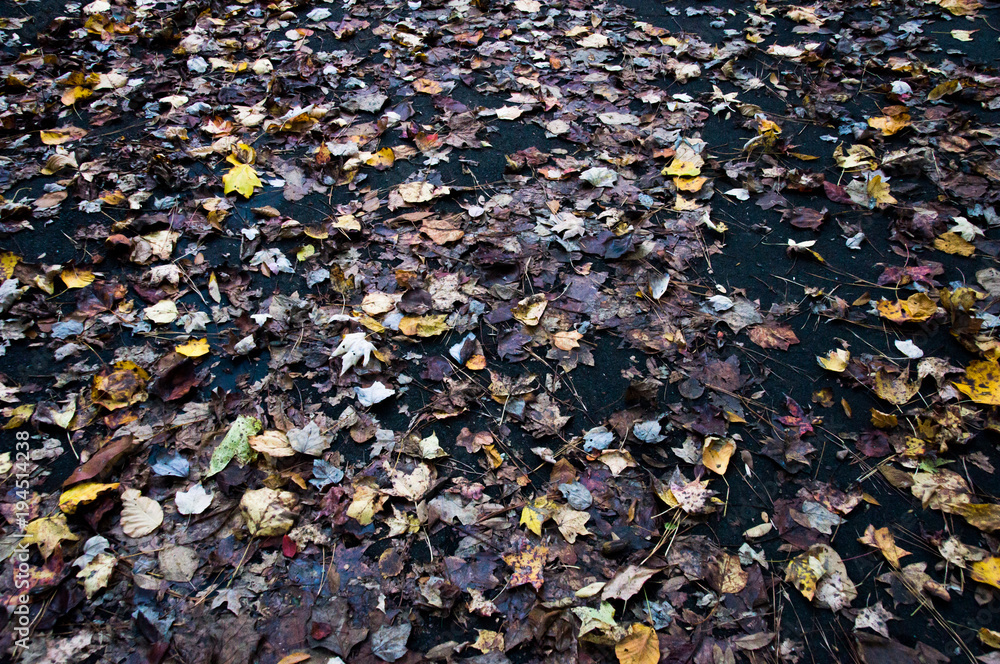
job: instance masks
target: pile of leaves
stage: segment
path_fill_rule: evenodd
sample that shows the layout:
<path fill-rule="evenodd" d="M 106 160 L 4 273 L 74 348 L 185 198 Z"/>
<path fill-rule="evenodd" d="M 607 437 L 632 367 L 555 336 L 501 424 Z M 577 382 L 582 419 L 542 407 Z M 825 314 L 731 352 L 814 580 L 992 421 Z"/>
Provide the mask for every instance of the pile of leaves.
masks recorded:
<path fill-rule="evenodd" d="M 573 0 L 429 0 L 395 3 L 96 0 L 87 4 L 12 4 L 0 21 L 0 337 L 2 596 L 7 615 L 0 650 L 28 662 L 468 662 L 472 664 L 519 662 L 1000 662 L 1000 501 L 994 493 L 1000 396 L 1000 271 L 995 267 L 1000 186 L 996 12 L 979 0 L 909 0 L 904 2 L 591 4 Z"/>

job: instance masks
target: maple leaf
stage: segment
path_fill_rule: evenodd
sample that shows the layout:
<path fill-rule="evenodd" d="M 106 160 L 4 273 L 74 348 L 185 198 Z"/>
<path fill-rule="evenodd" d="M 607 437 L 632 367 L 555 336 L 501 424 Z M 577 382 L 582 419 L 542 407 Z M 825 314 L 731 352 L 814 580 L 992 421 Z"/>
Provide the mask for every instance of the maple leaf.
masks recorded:
<path fill-rule="evenodd" d="M 510 587 L 528 584 L 532 585 L 536 590 L 540 590 L 544 582 L 542 573 L 548 552 L 548 547 L 540 546 L 525 545 L 522 551 L 503 555 L 504 561 L 515 570 L 509 581 Z"/>
<path fill-rule="evenodd" d="M 342 340 L 331 356 L 336 357 L 343 356 L 340 375 L 342 375 L 355 366 L 363 359 L 363 366 L 369 362 L 371 353 L 376 349 L 374 345 L 367 340 L 367 335 L 362 332 L 345 334 Z"/>
<path fill-rule="evenodd" d="M 258 175 L 257 171 L 249 164 L 236 164 L 227 173 L 223 175 L 224 193 L 228 194 L 234 191 L 249 199 L 253 195 L 255 187 L 263 188 L 263 184 Z"/>
<path fill-rule="evenodd" d="M 303 429 L 290 429 L 287 433 L 287 437 L 290 447 L 296 451 L 305 454 L 313 456 L 320 456 L 331 445 L 331 440 L 326 436 L 324 436 L 319 427 L 314 421 L 310 421 Z"/>

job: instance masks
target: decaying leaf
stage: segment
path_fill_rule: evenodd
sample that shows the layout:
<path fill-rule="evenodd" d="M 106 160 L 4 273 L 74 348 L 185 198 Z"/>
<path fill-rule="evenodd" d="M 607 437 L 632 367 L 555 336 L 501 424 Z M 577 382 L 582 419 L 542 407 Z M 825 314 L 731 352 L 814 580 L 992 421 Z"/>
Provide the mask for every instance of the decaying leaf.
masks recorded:
<path fill-rule="evenodd" d="M 163 511 L 159 504 L 154 500 L 148 497 L 142 496 L 139 490 L 131 488 L 123 492 L 121 497 L 122 501 L 121 526 L 124 533 L 128 536 L 134 538 L 144 537 L 155 531 L 161 524 L 163 520 Z"/>
<path fill-rule="evenodd" d="M 295 525 L 296 515 L 294 509 L 299 501 L 291 492 L 265 488 L 245 492 L 240 502 L 240 509 L 249 532 L 251 536 L 268 537 L 286 534 Z"/>
<path fill-rule="evenodd" d="M 214 450 L 206 476 L 211 476 L 222 471 L 234 457 L 241 466 L 253 460 L 255 452 L 249 444 L 249 437 L 261 431 L 262 423 L 255 417 L 241 415 L 236 418 L 223 439 Z"/>

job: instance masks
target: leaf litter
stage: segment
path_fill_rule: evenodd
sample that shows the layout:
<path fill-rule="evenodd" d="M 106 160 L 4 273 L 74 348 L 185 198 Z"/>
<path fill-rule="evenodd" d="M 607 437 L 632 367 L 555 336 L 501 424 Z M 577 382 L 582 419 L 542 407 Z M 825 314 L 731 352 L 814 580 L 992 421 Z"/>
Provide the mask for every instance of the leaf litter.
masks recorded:
<path fill-rule="evenodd" d="M 0 97 L 0 398 L 6 439 L 31 443 L 0 452 L 6 478 L 2 590 L 10 616 L 25 604 L 34 629 L 24 641 L 9 619 L 0 648 L 27 661 L 514 662 L 1000 661 L 993 608 L 1000 594 L 1000 501 L 995 494 L 1000 296 L 996 273 L 1000 79 L 988 61 L 991 8 L 975 0 L 819 5 L 666 2 L 658 13 L 641 6 L 524 0 L 380 3 L 132 3 L 42 4 L 46 27 L 5 9 L 0 24 L 5 89 Z"/>

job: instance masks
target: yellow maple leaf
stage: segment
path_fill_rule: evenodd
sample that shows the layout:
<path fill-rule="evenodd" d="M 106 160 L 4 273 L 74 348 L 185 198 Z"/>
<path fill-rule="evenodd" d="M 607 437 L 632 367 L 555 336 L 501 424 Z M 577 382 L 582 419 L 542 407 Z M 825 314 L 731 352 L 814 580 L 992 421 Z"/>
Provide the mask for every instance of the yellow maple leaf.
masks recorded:
<path fill-rule="evenodd" d="M 867 193 L 878 205 L 896 204 L 897 200 L 890 195 L 890 188 L 888 184 L 884 182 L 881 175 L 874 175 L 868 180 L 867 187 Z"/>
<path fill-rule="evenodd" d="M 543 496 L 538 498 L 524 506 L 520 520 L 520 525 L 526 525 L 529 530 L 539 536 L 541 536 L 543 523 L 551 517 L 553 510 L 556 506 L 547 498 Z"/>
<path fill-rule="evenodd" d="M 966 374 L 961 382 L 954 382 L 955 388 L 967 395 L 973 402 L 989 405 L 1000 405 L 1000 365 L 995 361 L 974 361 L 967 367 Z"/>
<path fill-rule="evenodd" d="M 975 245 L 968 241 L 958 234 L 953 232 L 946 232 L 935 238 L 933 245 L 936 249 L 952 255 L 960 255 L 966 257 L 973 255 L 976 249 Z"/>
<path fill-rule="evenodd" d="M 183 344 L 177 345 L 175 348 L 176 352 L 188 357 L 199 357 L 207 354 L 211 351 L 206 337 L 201 339 L 193 339 Z"/>
<path fill-rule="evenodd" d="M 223 175 L 224 193 L 227 194 L 235 191 L 247 198 L 251 197 L 255 187 L 263 187 L 263 184 L 260 180 L 256 171 L 250 164 L 241 164 L 236 165 L 227 173 Z"/>
<path fill-rule="evenodd" d="M 81 539 L 69 529 L 65 514 L 60 513 L 50 517 L 46 517 L 37 519 L 28 524 L 25 529 L 25 534 L 21 541 L 23 545 L 37 544 L 42 557 L 46 559 L 53 553 L 63 540 L 75 541 Z"/>
<path fill-rule="evenodd" d="M 972 563 L 971 568 L 971 575 L 973 580 L 1000 588 L 1000 558 L 996 556 Z"/>

